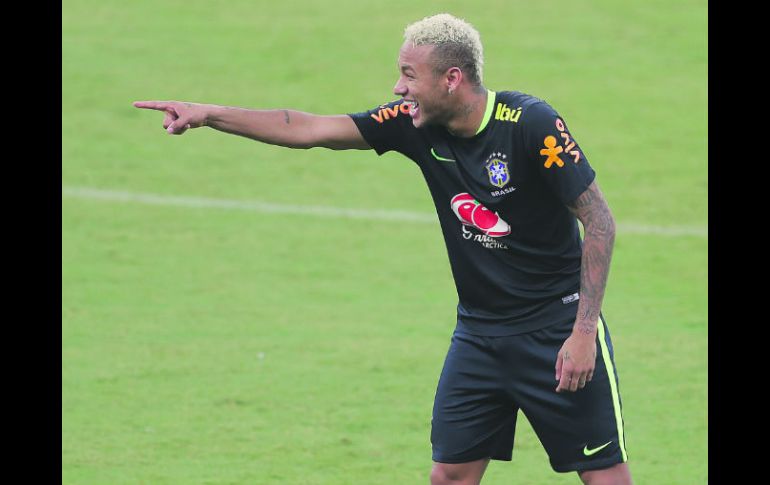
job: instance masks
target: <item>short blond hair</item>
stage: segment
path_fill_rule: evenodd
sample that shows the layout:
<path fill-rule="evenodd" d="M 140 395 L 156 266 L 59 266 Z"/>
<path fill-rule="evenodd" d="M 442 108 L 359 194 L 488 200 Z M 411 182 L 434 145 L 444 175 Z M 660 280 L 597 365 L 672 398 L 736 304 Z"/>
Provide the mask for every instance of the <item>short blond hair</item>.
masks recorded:
<path fill-rule="evenodd" d="M 426 17 L 407 26 L 404 32 L 404 39 L 414 46 L 427 45 L 434 45 L 433 57 L 435 62 L 434 70 L 437 74 L 441 74 L 451 67 L 458 67 L 469 77 L 473 84 L 480 85 L 482 81 L 483 67 L 483 49 L 478 31 L 469 23 L 448 13 L 443 13 Z"/>

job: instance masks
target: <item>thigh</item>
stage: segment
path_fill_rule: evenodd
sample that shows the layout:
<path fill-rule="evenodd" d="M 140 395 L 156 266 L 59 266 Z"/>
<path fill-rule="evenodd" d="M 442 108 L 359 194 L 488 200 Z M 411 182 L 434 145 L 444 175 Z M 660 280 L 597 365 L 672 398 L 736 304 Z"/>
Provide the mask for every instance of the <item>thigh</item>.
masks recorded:
<path fill-rule="evenodd" d="M 434 404 L 431 433 L 434 461 L 444 463 L 464 463 L 486 458 L 510 461 L 517 409 L 505 393 L 503 374 L 499 355 L 493 351 L 490 338 L 469 335 L 455 332 L 438 383 Z"/>
<path fill-rule="evenodd" d="M 572 330 L 572 322 L 556 325 L 521 337 L 510 352 L 517 352 L 520 360 L 515 367 L 517 371 L 512 379 L 511 393 L 530 423 L 547 452 L 553 469 L 560 472 L 599 469 L 627 461 L 618 382 L 609 334 L 602 316 L 597 333 L 597 354 L 593 378 L 584 388 L 574 392 L 556 393 L 555 366 L 557 353 Z"/>

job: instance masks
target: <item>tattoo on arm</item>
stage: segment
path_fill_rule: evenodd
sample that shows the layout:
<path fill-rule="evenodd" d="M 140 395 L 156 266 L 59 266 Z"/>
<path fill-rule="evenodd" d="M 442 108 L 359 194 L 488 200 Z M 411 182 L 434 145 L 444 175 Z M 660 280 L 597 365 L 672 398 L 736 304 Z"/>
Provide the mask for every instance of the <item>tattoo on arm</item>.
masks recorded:
<path fill-rule="evenodd" d="M 591 205 L 597 198 L 596 191 L 590 189 L 595 185 L 592 183 L 587 190 L 582 193 L 577 199 L 570 204 L 568 206 L 577 217 L 580 218 L 579 210 L 587 207 Z"/>
<path fill-rule="evenodd" d="M 583 246 L 581 270 L 580 297 L 576 325 L 575 329 L 585 334 L 593 334 L 596 329 L 607 282 L 615 235 L 615 223 L 604 197 L 594 181 L 579 197 L 568 206 L 571 211 L 583 224 L 585 231 Z"/>
<path fill-rule="evenodd" d="M 285 118 L 285 122 L 286 124 L 290 124 L 290 116 L 288 110 L 283 110 Z"/>

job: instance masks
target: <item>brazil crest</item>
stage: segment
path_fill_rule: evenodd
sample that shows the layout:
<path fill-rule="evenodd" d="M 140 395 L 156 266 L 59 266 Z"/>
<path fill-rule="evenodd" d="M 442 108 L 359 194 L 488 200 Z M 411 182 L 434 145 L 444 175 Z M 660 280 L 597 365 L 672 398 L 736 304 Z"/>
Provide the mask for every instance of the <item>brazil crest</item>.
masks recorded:
<path fill-rule="evenodd" d="M 493 153 L 487 160 L 485 166 L 487 170 L 490 183 L 495 186 L 501 188 L 505 186 L 510 180 L 510 175 L 507 162 L 503 160 L 507 158 L 505 154 L 497 153 Z"/>

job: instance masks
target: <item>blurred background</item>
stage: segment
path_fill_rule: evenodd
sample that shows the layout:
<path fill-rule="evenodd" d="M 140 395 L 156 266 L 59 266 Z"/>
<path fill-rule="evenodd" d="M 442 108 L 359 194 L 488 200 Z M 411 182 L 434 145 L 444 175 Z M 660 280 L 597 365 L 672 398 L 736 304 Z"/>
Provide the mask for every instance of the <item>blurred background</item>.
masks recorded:
<path fill-rule="evenodd" d="M 62 5 L 62 480 L 64 484 L 344 484 L 427 483 L 431 460 L 429 436 L 433 394 L 455 322 L 456 294 L 430 196 L 418 168 L 402 155 L 361 151 L 289 150 L 201 128 L 176 138 L 163 132 L 162 114 L 132 108 L 132 101 L 173 99 L 262 109 L 289 108 L 323 114 L 356 113 L 395 99 L 396 61 L 406 24 L 443 11 L 468 20 L 480 31 L 485 50 L 484 85 L 493 90 L 518 90 L 543 98 L 557 109 L 584 150 L 619 225 L 604 309 L 615 347 L 631 470 L 637 483 L 700 484 L 708 481 L 707 264 L 707 1 L 387 1 L 119 1 L 65 0 Z M 491 463 L 484 484 L 580 483 L 575 474 L 556 474 L 525 418 L 520 414 L 513 461 Z M 372 211 L 407 212 L 415 218 L 399 220 L 371 216 Z M 365 217 L 345 217 L 348 208 L 364 211 Z"/>

